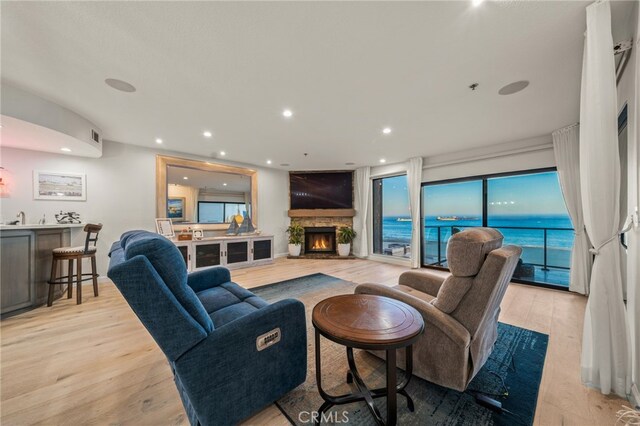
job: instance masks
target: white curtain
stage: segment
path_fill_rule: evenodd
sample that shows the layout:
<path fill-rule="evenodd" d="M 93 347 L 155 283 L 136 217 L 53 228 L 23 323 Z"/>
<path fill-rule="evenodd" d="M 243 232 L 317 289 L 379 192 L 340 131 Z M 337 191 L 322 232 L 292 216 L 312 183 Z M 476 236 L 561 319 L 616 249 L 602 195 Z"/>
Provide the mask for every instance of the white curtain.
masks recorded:
<path fill-rule="evenodd" d="M 632 370 L 632 382 L 636 384 L 636 388 L 640 388 L 640 227 L 636 226 L 627 234 L 629 270 L 627 291 L 628 315 L 630 330 Z M 639 127 L 640 122 L 640 29 L 637 27 L 634 46 L 635 52 L 635 91 L 634 95 L 635 103 L 629 105 L 630 110 L 629 119 L 628 143 L 631 148 L 629 162 L 630 177 L 629 184 L 630 191 L 628 200 L 631 212 L 634 212 L 634 206 L 638 206 L 640 202 L 640 131 Z M 640 5 L 636 5 L 638 16 L 636 21 L 640 23 Z"/>
<path fill-rule="evenodd" d="M 566 206 L 575 230 L 575 237 L 571 255 L 570 283 L 568 288 L 574 292 L 588 295 L 590 274 L 592 263 L 592 256 L 589 251 L 590 245 L 584 226 L 582 199 L 580 184 L 579 139 L 579 125 L 575 124 L 553 132 L 553 146 L 559 180 Z"/>
<path fill-rule="evenodd" d="M 599 388 L 603 394 L 615 393 L 624 397 L 630 389 L 630 358 L 627 319 L 622 292 L 620 257 L 618 245 L 619 215 L 620 171 L 617 134 L 617 97 L 615 77 L 610 5 L 608 1 L 599 1 L 587 7 L 587 28 L 583 61 L 580 114 L 580 177 L 585 225 L 594 248 L 592 252 L 595 256 L 590 285 L 590 294 L 585 312 L 581 366 L 583 383 Z"/>
<path fill-rule="evenodd" d="M 420 247 L 421 229 L 420 206 L 420 196 L 422 177 L 422 157 L 416 157 L 409 160 L 407 170 L 407 174 L 409 201 L 412 223 L 411 250 L 411 268 L 420 268 Z"/>
<path fill-rule="evenodd" d="M 367 224 L 369 201 L 369 194 L 371 193 L 370 166 L 355 169 L 355 205 L 356 215 L 354 218 L 354 229 L 357 234 L 354 244 L 353 251 L 356 256 L 361 257 L 367 257 L 369 253 L 368 233 Z"/>

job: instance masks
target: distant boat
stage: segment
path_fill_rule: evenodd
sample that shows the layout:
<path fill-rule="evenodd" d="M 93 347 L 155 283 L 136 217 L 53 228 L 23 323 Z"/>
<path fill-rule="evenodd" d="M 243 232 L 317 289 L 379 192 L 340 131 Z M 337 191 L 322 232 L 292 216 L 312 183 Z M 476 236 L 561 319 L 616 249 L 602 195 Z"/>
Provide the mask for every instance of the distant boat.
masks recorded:
<path fill-rule="evenodd" d="M 410 218 L 397 218 L 397 222 L 410 222 L 413 220 Z"/>
<path fill-rule="evenodd" d="M 439 221 L 463 221 L 478 220 L 478 218 L 474 217 L 469 217 L 449 216 L 438 216 L 436 219 Z"/>

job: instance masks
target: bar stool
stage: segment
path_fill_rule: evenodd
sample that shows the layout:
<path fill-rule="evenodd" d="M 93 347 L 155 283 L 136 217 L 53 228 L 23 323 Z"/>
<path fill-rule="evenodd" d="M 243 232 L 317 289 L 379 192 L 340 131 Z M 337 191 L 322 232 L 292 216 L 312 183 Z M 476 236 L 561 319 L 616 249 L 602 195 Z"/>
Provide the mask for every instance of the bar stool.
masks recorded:
<path fill-rule="evenodd" d="M 77 297 L 77 304 L 82 304 L 82 281 L 93 280 L 94 296 L 98 297 L 98 288 L 96 266 L 96 245 L 99 233 L 102 228 L 102 224 L 88 224 L 83 228 L 86 233 L 85 245 L 76 247 L 63 247 L 54 249 L 52 253 L 53 255 L 51 274 L 49 282 L 49 289 L 47 306 L 52 306 L 54 294 L 54 286 L 67 284 L 67 298 L 72 298 L 73 288 L 73 284 L 76 283 Z M 56 276 L 58 269 L 58 262 L 68 260 L 68 274 L 65 276 Z M 91 273 L 82 273 L 82 260 L 87 257 L 91 259 Z M 77 268 L 75 275 L 73 269 L 75 260 Z"/>

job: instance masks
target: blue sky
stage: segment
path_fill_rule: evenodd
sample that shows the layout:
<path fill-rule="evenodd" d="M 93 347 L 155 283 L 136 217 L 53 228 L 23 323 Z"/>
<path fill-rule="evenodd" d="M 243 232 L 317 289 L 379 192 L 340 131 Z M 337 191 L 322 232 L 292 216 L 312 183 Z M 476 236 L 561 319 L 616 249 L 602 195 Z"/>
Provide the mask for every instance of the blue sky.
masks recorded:
<path fill-rule="evenodd" d="M 488 179 L 488 203 L 489 215 L 567 215 L 566 209 L 555 171 L 542 173 Z M 467 181 L 456 183 L 426 186 L 422 189 L 426 192 L 424 210 L 427 216 L 442 216 L 451 215 L 480 217 L 482 213 L 482 181 Z M 409 208 L 406 176 L 383 179 L 383 212 L 385 216 L 409 216 Z"/>

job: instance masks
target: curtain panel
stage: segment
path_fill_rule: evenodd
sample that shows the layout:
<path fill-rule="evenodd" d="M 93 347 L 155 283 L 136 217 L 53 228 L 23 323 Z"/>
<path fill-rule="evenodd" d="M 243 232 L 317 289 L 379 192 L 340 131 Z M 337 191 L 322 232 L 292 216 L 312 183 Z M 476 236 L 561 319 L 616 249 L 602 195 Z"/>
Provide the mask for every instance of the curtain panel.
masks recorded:
<path fill-rule="evenodd" d="M 580 111 L 580 179 L 585 226 L 593 247 L 592 252 L 595 256 L 590 283 L 590 292 L 585 313 L 581 365 L 582 379 L 585 384 L 598 388 L 603 394 L 616 393 L 624 398 L 630 389 L 630 359 L 627 317 L 623 297 L 618 231 L 619 227 L 620 170 L 617 131 L 617 99 L 610 6 L 609 1 L 599 1 L 587 7 L 587 27 L 583 60 Z"/>
<path fill-rule="evenodd" d="M 589 282 L 592 263 L 592 255 L 589 251 L 590 245 L 584 224 L 581 189 L 580 184 L 579 139 L 579 125 L 575 124 L 553 132 L 553 147 L 559 180 L 566 206 L 575 230 L 575 237 L 571 255 L 570 281 L 569 290 L 585 295 L 589 295 Z"/>
<path fill-rule="evenodd" d="M 355 187 L 354 191 L 356 216 L 354 218 L 354 229 L 358 236 L 355 238 L 353 251 L 356 256 L 366 258 L 369 254 L 368 231 L 367 227 L 368 217 L 369 198 L 371 191 L 370 166 L 356 168 L 354 177 L 355 183 Z"/>
<path fill-rule="evenodd" d="M 423 161 L 422 157 L 416 157 L 410 159 L 408 163 L 407 174 L 409 202 L 412 223 L 411 246 L 411 268 L 419 268 L 421 265 L 420 259 L 421 253 L 421 230 L 420 197 L 422 178 L 422 165 Z"/>

